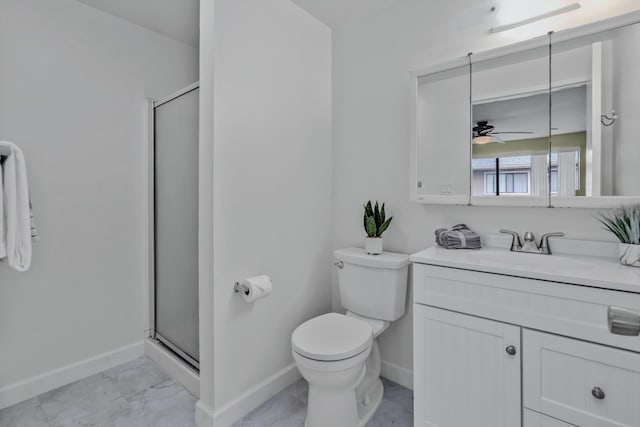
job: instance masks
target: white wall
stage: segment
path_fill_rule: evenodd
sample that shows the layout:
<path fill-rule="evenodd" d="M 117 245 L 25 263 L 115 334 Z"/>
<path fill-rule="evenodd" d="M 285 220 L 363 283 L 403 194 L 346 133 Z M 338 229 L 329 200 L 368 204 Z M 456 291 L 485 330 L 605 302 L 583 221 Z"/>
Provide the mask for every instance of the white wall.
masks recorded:
<path fill-rule="evenodd" d="M 594 211 L 573 209 L 462 207 L 424 206 L 408 202 L 409 139 L 409 69 L 462 57 L 471 51 L 477 52 L 516 41 L 504 35 L 491 35 L 483 25 L 461 24 L 460 16 L 474 7 L 475 0 L 457 0 L 438 3 L 419 0 L 404 0 L 382 11 L 334 29 L 333 35 L 334 175 L 334 247 L 362 246 L 364 234 L 361 226 L 362 204 L 369 199 L 385 201 L 388 214 L 394 216 L 394 221 L 384 237 L 386 250 L 410 253 L 433 244 L 433 230 L 441 226 L 464 222 L 480 232 L 495 232 L 500 228 L 509 228 L 521 231 L 529 230 L 538 234 L 545 231 L 563 231 L 571 238 L 611 240 L 611 236 L 604 232 L 594 218 Z M 407 370 L 412 370 L 412 343 L 411 328 L 412 314 L 410 307 L 405 316 L 391 326 L 381 339 L 381 352 L 384 360 Z M 592 20 L 638 8 L 629 1 L 619 8 L 591 16 Z M 340 310 L 334 280 L 334 309 Z M 565 28 L 581 23 L 568 21 L 563 24 Z"/>
<path fill-rule="evenodd" d="M 213 259 L 213 180 L 214 122 L 214 92 L 215 78 L 214 74 L 215 26 L 215 12 L 216 0 L 200 0 L 200 22 L 199 65 L 200 83 L 199 100 L 199 171 L 198 185 L 199 197 L 198 216 L 199 232 L 198 236 L 199 268 L 199 303 L 200 399 L 197 403 L 195 416 L 198 427 L 213 426 L 215 378 L 214 318 Z"/>
<path fill-rule="evenodd" d="M 32 198 L 41 240 L 35 244 L 32 270 L 19 274 L 0 263 L 0 389 L 11 391 L 12 384 L 142 340 L 144 327 L 145 255 L 144 177 L 145 99 L 164 96 L 197 80 L 197 50 L 72 0 L 1 0 L 0 5 L 0 136 L 21 146 L 26 155 Z"/>
<path fill-rule="evenodd" d="M 332 195 L 331 136 L 331 34 L 330 29 L 287 0 L 216 0 L 215 39 L 214 170 L 214 266 L 215 408 L 219 411 L 279 371 L 292 366 L 290 336 L 294 329 L 305 320 L 331 310 L 331 199 Z M 273 283 L 273 294 L 249 306 L 233 291 L 233 282 L 258 274 L 269 274 Z"/>

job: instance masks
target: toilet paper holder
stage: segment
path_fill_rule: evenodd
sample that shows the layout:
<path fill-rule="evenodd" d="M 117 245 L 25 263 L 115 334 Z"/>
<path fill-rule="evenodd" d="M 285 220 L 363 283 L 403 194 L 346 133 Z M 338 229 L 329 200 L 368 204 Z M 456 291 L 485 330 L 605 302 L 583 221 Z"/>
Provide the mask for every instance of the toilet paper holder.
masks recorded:
<path fill-rule="evenodd" d="M 250 291 L 248 286 L 246 284 L 236 281 L 234 284 L 234 292 L 237 293 L 243 292 L 247 295 L 248 295 Z"/>

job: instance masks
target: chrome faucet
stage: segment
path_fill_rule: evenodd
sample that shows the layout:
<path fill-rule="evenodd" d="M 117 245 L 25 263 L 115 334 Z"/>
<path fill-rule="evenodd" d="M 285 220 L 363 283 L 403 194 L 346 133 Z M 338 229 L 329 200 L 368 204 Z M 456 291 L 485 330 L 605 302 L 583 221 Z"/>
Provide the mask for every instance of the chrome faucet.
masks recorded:
<path fill-rule="evenodd" d="M 536 242 L 532 232 L 526 232 L 524 236 L 524 243 L 522 243 L 519 234 L 516 232 L 511 230 L 501 229 L 499 232 L 512 235 L 512 241 L 510 250 L 514 252 L 533 253 L 551 255 L 551 250 L 549 244 L 549 237 L 561 237 L 565 234 L 561 232 L 546 233 L 541 237 L 539 246 Z"/>

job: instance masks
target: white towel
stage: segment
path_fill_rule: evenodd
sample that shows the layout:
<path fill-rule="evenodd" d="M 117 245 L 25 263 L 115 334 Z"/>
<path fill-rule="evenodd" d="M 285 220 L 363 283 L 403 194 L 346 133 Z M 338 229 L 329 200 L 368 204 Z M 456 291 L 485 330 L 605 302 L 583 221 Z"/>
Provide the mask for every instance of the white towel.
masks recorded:
<path fill-rule="evenodd" d="M 31 237 L 31 218 L 29 204 L 29 194 L 25 161 L 22 151 L 13 143 L 0 140 L 0 146 L 8 147 L 11 153 L 4 161 L 2 169 L 3 178 L 2 197 L 4 201 L 4 228 L 5 232 L 4 241 L 6 249 L 6 256 L 9 266 L 18 271 L 26 271 L 30 268 L 32 254 Z"/>

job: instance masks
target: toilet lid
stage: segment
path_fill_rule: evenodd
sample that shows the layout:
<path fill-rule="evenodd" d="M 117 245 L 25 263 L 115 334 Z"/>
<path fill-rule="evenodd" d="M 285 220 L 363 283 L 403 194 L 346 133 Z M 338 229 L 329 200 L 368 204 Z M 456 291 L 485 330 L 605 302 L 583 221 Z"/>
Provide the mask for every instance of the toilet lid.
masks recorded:
<path fill-rule="evenodd" d="M 325 361 L 336 361 L 350 358 L 367 349 L 373 341 L 373 331 L 370 325 L 360 320 L 336 313 L 328 313 L 309 320 L 297 327 L 292 335 L 292 346 L 295 352 L 310 359 Z"/>

